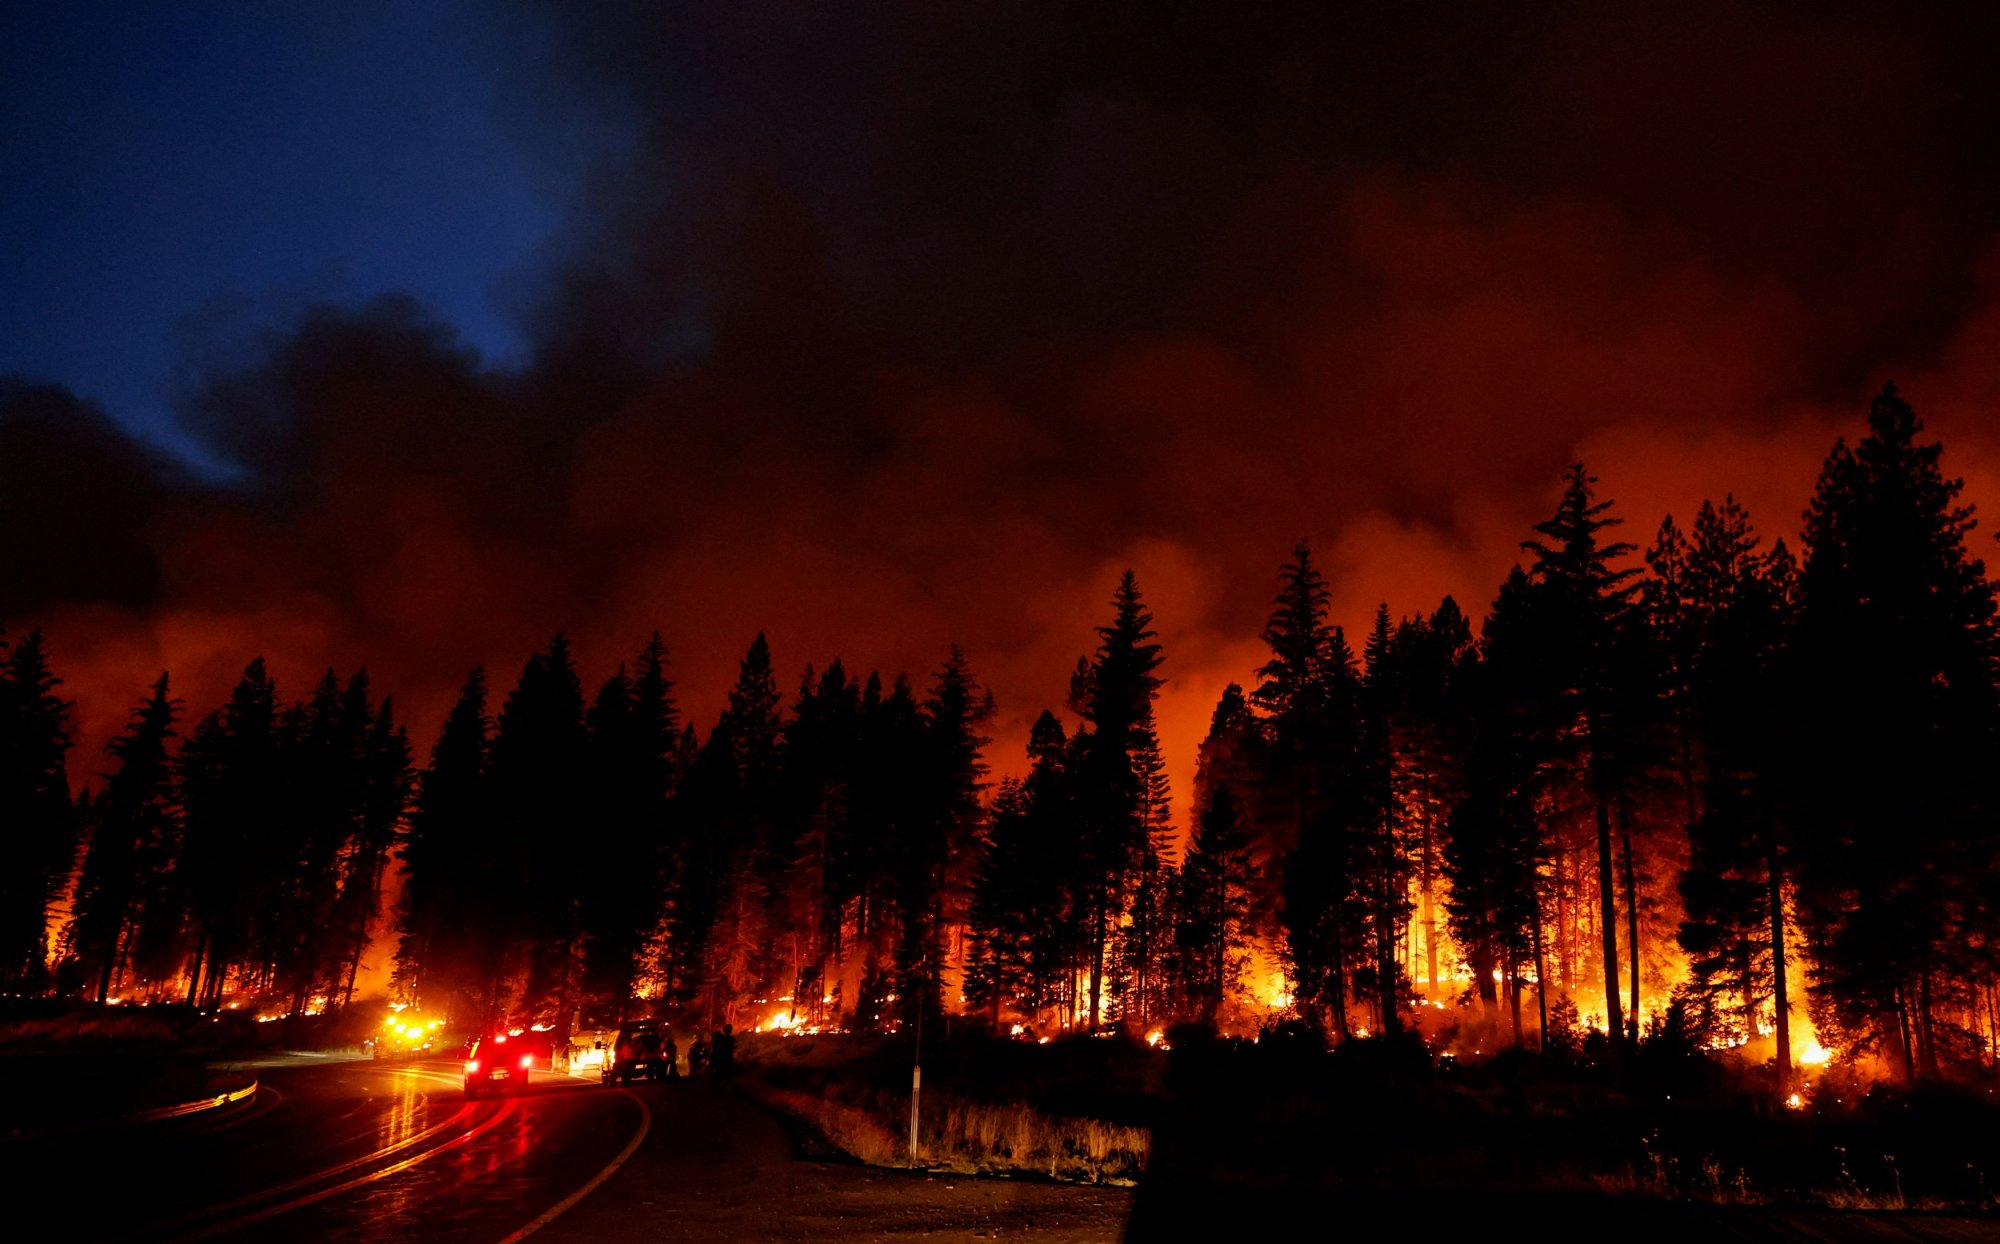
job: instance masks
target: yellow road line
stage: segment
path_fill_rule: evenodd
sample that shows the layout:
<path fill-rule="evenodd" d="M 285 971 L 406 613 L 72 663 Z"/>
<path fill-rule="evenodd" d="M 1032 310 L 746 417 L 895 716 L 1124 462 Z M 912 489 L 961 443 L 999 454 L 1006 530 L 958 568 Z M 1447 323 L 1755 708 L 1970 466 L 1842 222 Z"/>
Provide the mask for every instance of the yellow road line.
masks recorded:
<path fill-rule="evenodd" d="M 518 1103 L 511 1100 L 499 1112 L 465 1133 L 395 1164 L 276 1205 L 183 1236 L 173 1237 L 178 1241 L 199 1240 L 251 1225 L 401 1172 L 466 1143 L 491 1130 L 515 1113 Z"/>
<path fill-rule="evenodd" d="M 636 1133 L 619 1154 L 580 1188 L 522 1227 L 501 1240 L 499 1244 L 515 1244 L 540 1230 L 596 1190 L 628 1160 L 646 1138 L 650 1130 L 651 1116 L 646 1104 L 628 1090 L 620 1090 L 640 1109 L 640 1126 Z"/>
<path fill-rule="evenodd" d="M 478 1108 L 467 1103 L 439 1122 L 399 1141 L 331 1167 L 318 1170 L 284 1183 L 261 1189 L 229 1201 L 204 1207 L 149 1226 L 140 1234 L 152 1234 L 250 1205 L 338 1175 L 389 1156 L 422 1142 L 462 1122 Z M 411 1069 L 401 1074 L 445 1080 L 441 1074 Z"/>
<path fill-rule="evenodd" d="M 138 1121 L 153 1121 L 182 1116 L 234 1103 L 254 1094 L 258 1088 L 258 1082 L 254 1077 L 249 1085 L 228 1092 L 142 1112 L 133 1118 Z"/>
<path fill-rule="evenodd" d="M 247 1109 L 222 1117 L 200 1120 L 190 1126 L 186 1135 L 195 1136 L 205 1136 L 250 1122 L 282 1104 L 284 1095 L 271 1086 L 259 1086 L 256 1096 Z"/>

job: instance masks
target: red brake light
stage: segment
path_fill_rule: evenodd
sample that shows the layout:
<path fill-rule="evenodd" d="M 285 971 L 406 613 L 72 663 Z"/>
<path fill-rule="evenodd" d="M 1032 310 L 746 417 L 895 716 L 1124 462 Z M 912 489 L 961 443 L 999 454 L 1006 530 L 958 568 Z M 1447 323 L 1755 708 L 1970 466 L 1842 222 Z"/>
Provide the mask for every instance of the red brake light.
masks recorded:
<path fill-rule="evenodd" d="M 476 1059 L 471 1059 L 466 1064 L 466 1071 L 469 1073 L 476 1073 L 480 1067 L 480 1062 Z"/>
<path fill-rule="evenodd" d="M 520 1066 L 524 1069 L 530 1068 L 532 1060 L 532 1056 L 524 1055 L 520 1060 Z"/>

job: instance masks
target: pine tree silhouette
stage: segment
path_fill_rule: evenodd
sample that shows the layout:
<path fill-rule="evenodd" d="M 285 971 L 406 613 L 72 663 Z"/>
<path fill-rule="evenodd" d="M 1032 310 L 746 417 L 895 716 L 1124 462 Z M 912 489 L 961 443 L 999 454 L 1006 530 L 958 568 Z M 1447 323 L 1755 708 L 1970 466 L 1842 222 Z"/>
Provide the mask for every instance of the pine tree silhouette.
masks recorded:
<path fill-rule="evenodd" d="M 1852 449 L 1839 442 L 1827 459 L 1806 519 L 1795 673 L 1803 723 L 1800 794 L 1808 830 L 1799 836 L 1799 901 L 1814 961 L 1814 1020 L 1855 1044 L 1892 1050 L 1910 1077 L 1938 1075 L 1950 1051 L 1938 1013 L 1974 976 L 1964 955 L 1977 939 L 1967 920 L 1983 906 L 1974 886 L 1991 869 L 1991 785 L 1996 727 L 1994 590 L 1965 542 L 1975 523 L 1959 482 L 1942 475 L 1939 444 L 1918 440 L 1924 427 L 1891 384 L 1871 402 L 1868 435 Z"/>
<path fill-rule="evenodd" d="M 490 843 L 491 792 L 488 769 L 492 722 L 487 714 L 487 688 L 483 669 L 472 669 L 432 748 L 429 764 L 418 780 L 415 803 L 403 836 L 402 855 L 407 876 L 398 909 L 397 985 L 408 998 L 422 1006 L 445 1011 L 459 1023 L 481 1028 L 497 1018 L 503 961 L 497 941 L 506 927 L 497 895 L 502 879 L 499 856 Z"/>
<path fill-rule="evenodd" d="M 1288 953 L 1300 1007 L 1345 1037 L 1349 1032 L 1349 977 L 1354 949 L 1352 831 L 1360 820 L 1357 717 L 1360 682 L 1344 633 L 1326 623 L 1330 595 L 1303 540 L 1281 571 L 1281 590 L 1263 637 L 1273 656 L 1262 668 L 1250 701 L 1265 715 L 1265 769 L 1261 782 L 1266 802 L 1284 815 L 1274 845 L 1281 854 L 1282 906 Z"/>
<path fill-rule="evenodd" d="M 180 943 L 180 913 L 174 901 L 172 869 L 180 848 L 180 817 L 170 749 L 182 703 L 171 696 L 166 673 L 154 683 L 151 695 L 133 710 L 125 732 L 106 746 L 118 769 L 106 776 L 103 792 L 94 807 L 95 820 L 78 888 L 71 939 L 90 997 L 106 1001 L 125 970 L 153 991 L 177 965 L 172 958 Z"/>
<path fill-rule="evenodd" d="M 1596 821 L 1599 923 L 1607 1026 L 1614 1035 L 1631 1042 L 1636 1040 L 1638 1019 L 1635 1007 L 1628 1026 L 1619 987 L 1617 884 L 1613 839 L 1613 817 L 1619 819 L 1621 836 L 1627 834 L 1631 789 L 1635 780 L 1637 723 L 1630 720 L 1631 693 L 1624 679 L 1627 654 L 1620 649 L 1631 629 L 1637 568 L 1615 564 L 1636 550 L 1625 542 L 1600 542 L 1599 533 L 1623 521 L 1608 515 L 1612 502 L 1596 500 L 1593 478 L 1580 463 L 1573 465 L 1555 514 L 1535 528 L 1545 539 L 1524 542 L 1522 548 L 1537 555 L 1531 572 L 1536 585 L 1549 595 L 1545 622 L 1556 629 L 1566 658 L 1557 670 L 1560 692 L 1570 705 L 1568 735 Z M 1626 848 L 1628 909 L 1631 892 L 1629 844 Z"/>

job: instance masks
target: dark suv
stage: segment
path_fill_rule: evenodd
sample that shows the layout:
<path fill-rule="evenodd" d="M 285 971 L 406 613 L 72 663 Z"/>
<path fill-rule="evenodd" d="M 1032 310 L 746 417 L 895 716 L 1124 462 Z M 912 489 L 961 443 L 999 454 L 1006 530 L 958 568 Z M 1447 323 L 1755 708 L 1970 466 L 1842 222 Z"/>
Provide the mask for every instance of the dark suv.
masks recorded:
<path fill-rule="evenodd" d="M 618 1031 L 604 1066 L 603 1081 L 608 1084 L 628 1083 L 637 1078 L 663 1080 L 675 1073 L 667 1049 L 669 1043 L 664 1028 L 652 1021 L 626 1023 Z"/>
<path fill-rule="evenodd" d="M 514 1087 L 526 1087 L 534 1069 L 550 1070 L 553 1047 L 546 1034 L 529 1031 L 516 1034 L 497 1032 L 480 1037 L 473 1045 L 464 1064 L 464 1093 L 468 1100 L 488 1091 L 503 1093 Z"/>

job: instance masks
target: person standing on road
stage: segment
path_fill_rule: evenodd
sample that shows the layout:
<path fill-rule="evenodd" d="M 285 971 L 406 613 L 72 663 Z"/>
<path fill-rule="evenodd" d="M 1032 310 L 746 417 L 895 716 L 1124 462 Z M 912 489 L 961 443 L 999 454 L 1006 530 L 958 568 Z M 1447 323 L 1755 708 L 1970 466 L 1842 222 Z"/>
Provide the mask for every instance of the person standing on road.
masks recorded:
<path fill-rule="evenodd" d="M 678 1046 L 669 1032 L 663 1036 L 662 1056 L 665 1066 L 665 1073 L 667 1078 L 679 1078 L 678 1053 Z"/>
<path fill-rule="evenodd" d="M 727 1078 L 735 1073 L 735 1049 L 736 1039 L 731 1025 L 726 1023 L 713 1037 L 713 1058 L 715 1074 Z"/>
<path fill-rule="evenodd" d="M 691 1046 L 689 1059 L 691 1076 L 700 1075 L 705 1071 L 708 1060 L 709 1048 L 705 1039 L 698 1035 Z"/>

